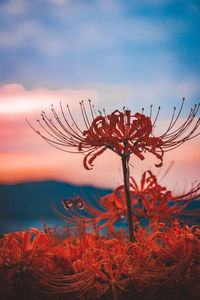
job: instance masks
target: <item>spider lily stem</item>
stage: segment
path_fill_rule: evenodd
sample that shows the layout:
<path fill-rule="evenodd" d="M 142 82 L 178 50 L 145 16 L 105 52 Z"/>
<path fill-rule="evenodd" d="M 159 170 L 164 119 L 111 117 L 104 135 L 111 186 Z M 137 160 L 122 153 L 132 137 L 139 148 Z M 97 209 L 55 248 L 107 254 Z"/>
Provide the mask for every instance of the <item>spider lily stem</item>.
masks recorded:
<path fill-rule="evenodd" d="M 129 186 L 129 174 L 128 163 L 129 157 L 125 156 L 122 156 L 122 164 L 123 172 L 124 182 L 125 190 L 127 205 L 128 222 L 129 230 L 129 234 L 130 242 L 135 242 L 133 222 L 132 210 L 131 206 L 131 202 Z"/>

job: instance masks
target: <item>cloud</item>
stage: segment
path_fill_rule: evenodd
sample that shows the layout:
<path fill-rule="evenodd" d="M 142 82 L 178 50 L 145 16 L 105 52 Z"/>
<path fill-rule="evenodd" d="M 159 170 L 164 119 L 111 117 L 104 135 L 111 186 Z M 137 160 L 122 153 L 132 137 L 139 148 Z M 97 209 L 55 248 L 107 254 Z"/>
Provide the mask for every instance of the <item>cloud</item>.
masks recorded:
<path fill-rule="evenodd" d="M 119 13 L 122 8 L 122 4 L 121 1 L 117 0 L 96 0 L 96 3 L 95 3 L 98 10 L 101 10 L 102 12 L 109 13 Z"/>
<path fill-rule="evenodd" d="M 62 5 L 69 2 L 71 0 L 50 0 L 51 2 L 55 4 Z"/>
<path fill-rule="evenodd" d="M 25 0 L 7 0 L 0 3 L 0 5 L 1 13 L 11 15 L 11 16 L 24 15 L 26 13 L 27 13 L 29 6 L 27 1 Z"/>
<path fill-rule="evenodd" d="M 31 46 L 33 50 L 34 49 L 38 51 L 42 54 L 49 55 L 57 55 L 63 52 L 68 44 L 60 38 L 55 35 L 51 34 L 51 32 L 43 25 L 38 22 L 31 20 L 23 21 L 13 28 L 0 31 L 0 47 L 9 49 L 13 48 L 17 49 L 26 48 Z"/>
<path fill-rule="evenodd" d="M 180 0 L 159 0 L 161 1 L 153 0 L 148 1 L 150 0 L 141 0 L 139 1 L 138 2 L 138 3 L 142 3 L 144 5 L 148 5 L 153 6 L 151 5 L 156 6 L 161 6 L 170 4 L 178 2 Z"/>
<path fill-rule="evenodd" d="M 133 81 L 132 84 L 106 84 L 101 84 L 92 83 L 75 88 L 74 89 L 65 87 L 57 90 L 53 90 L 41 88 L 37 88 L 29 90 L 18 84 L 9 84 L 2 87 L 0 91 L 0 114 L 8 115 L 9 114 L 21 114 L 21 115 L 38 113 L 42 110 L 49 110 L 52 103 L 59 107 L 59 101 L 69 104 L 72 110 L 76 111 L 77 106 L 79 110 L 78 102 L 81 100 L 91 99 L 97 107 L 97 109 L 105 108 L 107 112 L 111 111 L 117 108 L 120 109 L 124 106 L 128 107 L 132 109 L 140 110 L 143 105 L 146 110 L 149 110 L 149 105 L 153 104 L 157 106 L 163 106 L 165 111 L 170 111 L 174 105 L 178 105 L 183 97 L 186 97 L 186 101 L 185 106 L 189 108 L 195 102 L 197 102 L 197 96 L 200 92 L 200 87 L 199 80 L 196 76 L 191 76 L 182 80 L 171 80 L 167 78 L 160 78 L 149 83 L 140 81 Z"/>
<path fill-rule="evenodd" d="M 160 42 L 165 41 L 168 35 L 159 24 L 154 24 L 153 22 L 149 22 L 142 18 L 138 18 L 133 20 L 121 20 L 113 26 L 112 20 L 106 21 L 102 24 L 94 20 L 84 22 L 78 21 L 75 27 L 71 27 L 70 33 L 68 29 L 61 28 L 58 34 L 57 34 L 49 28 L 43 23 L 33 20 L 26 20 L 21 22 L 12 28 L 10 29 L 1 29 L 0 34 L 0 47 L 5 48 L 26 48 L 31 46 L 36 50 L 42 54 L 51 55 L 57 55 L 66 53 L 71 49 L 78 49 L 83 51 L 87 51 L 87 49 L 104 49 L 122 45 L 127 42 L 145 45 L 149 43 Z"/>
<path fill-rule="evenodd" d="M 169 37 L 169 36 L 162 24 L 147 20 L 141 17 L 136 17 L 132 19 L 119 19 L 117 23 L 115 23 L 115 20 L 105 20 L 103 24 L 102 24 L 97 21 L 93 20 L 84 22 L 80 28 L 79 37 L 75 42 L 83 49 L 103 49 L 112 48 L 119 46 L 126 45 L 127 42 L 138 45 L 150 45 L 156 42 L 158 43 L 166 41 Z"/>
<path fill-rule="evenodd" d="M 0 34 L 0 47 L 8 49 L 26 49 L 30 47 L 41 54 L 52 55 L 52 56 L 66 54 L 72 49 L 79 49 L 79 51 L 85 51 L 94 49 L 98 50 L 103 49 L 112 49 L 117 46 L 122 46 L 128 42 L 145 45 L 157 42 L 162 42 L 170 37 L 162 23 L 137 16 L 133 18 L 125 18 L 123 15 L 123 10 L 121 6 L 117 5 L 112 1 L 102 2 L 95 1 L 91 7 L 89 2 L 81 6 L 80 1 L 75 4 L 67 1 L 64 5 L 57 5 L 55 10 L 55 6 L 47 5 L 45 10 L 41 12 L 36 19 L 35 12 L 39 10 L 32 4 L 26 5 L 22 0 L 20 1 L 10 1 L 8 5 L 3 7 L 8 16 L 11 12 L 17 10 L 17 3 L 19 2 L 20 7 L 29 7 L 29 14 L 21 19 L 14 19 L 7 28 L 2 27 Z M 50 15 L 48 23 L 45 20 L 44 13 Z M 117 22 L 116 21 L 116 7 L 118 7 Z M 86 18 L 89 11 L 93 12 Z M 110 12 L 109 18 L 107 14 L 108 9 Z M 61 10 L 62 14 L 57 14 Z"/>
<path fill-rule="evenodd" d="M 176 90 L 177 95 L 183 95 L 187 98 L 195 95 L 195 96 L 200 94 L 200 78 L 198 78 L 194 76 L 191 76 L 187 78 L 188 79 L 181 82 L 177 85 Z"/>
<path fill-rule="evenodd" d="M 37 89 L 31 90 L 31 91 L 24 89 L 24 87 L 18 84 L 9 84 L 2 87 L 0 91 L 0 115 L 25 114 L 30 113 L 34 114 L 34 113 L 46 108 L 50 108 L 51 104 L 59 105 L 59 102 L 62 101 L 69 104 L 74 109 L 74 104 L 83 99 L 96 98 L 96 92 L 88 89 L 76 90 L 66 88 L 56 91 L 55 90 Z"/>

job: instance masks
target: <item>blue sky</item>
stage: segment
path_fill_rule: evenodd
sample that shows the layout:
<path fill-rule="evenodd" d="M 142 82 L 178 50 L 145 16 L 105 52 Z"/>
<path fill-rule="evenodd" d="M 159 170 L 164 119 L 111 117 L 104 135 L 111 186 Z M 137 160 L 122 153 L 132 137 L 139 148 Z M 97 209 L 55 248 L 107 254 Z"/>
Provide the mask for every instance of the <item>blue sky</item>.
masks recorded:
<path fill-rule="evenodd" d="M 40 87 L 55 89 L 66 87 L 78 89 L 88 87 L 95 89 L 100 95 L 108 100 L 113 91 L 116 95 L 119 89 L 129 104 L 134 99 L 142 103 L 151 102 L 155 99 L 155 103 L 166 101 L 178 103 L 181 97 L 186 96 L 190 104 L 196 102 L 200 89 L 200 35 L 200 1 L 141 0 L 137 1 L 99 0 L 36 0 L 32 1 L 24 0 L 0 1 L 0 58 L 1 62 L 0 79 L 0 84 L 13 83 L 18 83 L 29 89 Z"/>

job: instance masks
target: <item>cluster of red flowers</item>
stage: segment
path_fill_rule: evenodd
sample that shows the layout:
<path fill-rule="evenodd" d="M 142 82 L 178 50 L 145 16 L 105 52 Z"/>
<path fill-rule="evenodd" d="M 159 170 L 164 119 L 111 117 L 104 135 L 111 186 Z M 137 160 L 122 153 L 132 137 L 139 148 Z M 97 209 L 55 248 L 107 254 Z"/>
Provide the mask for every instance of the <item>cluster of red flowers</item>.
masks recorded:
<path fill-rule="evenodd" d="M 181 225 L 177 222 L 173 222 L 170 227 L 160 222 L 146 230 L 139 226 L 135 234 L 136 242 L 132 243 L 123 238 L 106 239 L 102 236 L 84 232 L 75 237 L 71 234 L 67 237 L 60 235 L 54 230 L 46 228 L 45 234 L 33 228 L 28 231 L 7 234 L 0 241 L 0 284 L 2 299 L 15 299 L 17 293 L 21 293 L 20 299 L 100 299 L 103 295 L 110 299 L 120 299 L 120 295 L 127 299 L 151 299 L 186 299 L 184 295 L 190 295 L 190 299 L 198 299 L 200 295 L 200 227 L 196 225 L 191 227 Z"/>

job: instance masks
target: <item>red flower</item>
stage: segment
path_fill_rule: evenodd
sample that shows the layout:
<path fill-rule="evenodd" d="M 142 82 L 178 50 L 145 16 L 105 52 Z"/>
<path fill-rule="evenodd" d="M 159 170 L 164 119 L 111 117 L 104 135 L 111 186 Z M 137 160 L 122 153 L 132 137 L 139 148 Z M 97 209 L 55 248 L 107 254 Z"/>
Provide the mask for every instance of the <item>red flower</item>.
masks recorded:
<path fill-rule="evenodd" d="M 130 191 L 132 199 L 133 210 L 135 218 L 149 218 L 151 224 L 155 222 L 164 220 L 169 222 L 175 219 L 178 219 L 180 215 L 187 215 L 195 217 L 199 217 L 200 213 L 199 210 L 193 211 L 184 211 L 191 201 L 199 198 L 200 194 L 200 183 L 194 186 L 186 193 L 181 194 L 176 196 L 170 191 L 165 187 L 160 185 L 157 180 L 156 176 L 150 171 L 144 172 L 141 180 L 140 187 L 138 185 L 135 180 L 131 176 L 131 182 Z M 135 202 L 135 198 L 138 200 Z"/>
<path fill-rule="evenodd" d="M 188 216 L 194 219 L 198 218 L 200 215 L 200 209 L 190 210 L 185 210 L 191 201 L 198 199 L 200 196 L 200 184 L 195 185 L 187 192 L 179 195 L 175 195 L 164 186 L 161 186 L 158 182 L 156 177 L 150 170 L 143 173 L 140 183 L 140 186 L 131 176 L 130 187 L 130 193 L 132 217 L 135 222 L 139 223 L 141 219 L 149 219 L 150 223 L 155 225 L 158 222 L 164 221 L 169 223 L 180 218 L 178 216 Z M 127 218 L 127 205 L 124 185 L 120 185 L 112 193 L 105 196 L 100 199 L 100 203 L 105 211 L 102 211 L 94 206 L 92 206 L 86 201 L 84 202 L 85 212 L 90 215 L 90 217 L 82 216 L 73 211 L 73 207 L 69 213 L 66 216 L 62 214 L 54 208 L 54 211 L 63 219 L 76 227 L 80 227 L 80 223 L 83 222 L 87 226 L 94 227 L 94 223 L 98 226 L 98 230 L 107 227 L 109 232 L 115 234 L 114 224 L 118 221 L 126 222 Z M 186 221 L 191 222 L 190 218 Z"/>
<path fill-rule="evenodd" d="M 155 166 L 160 167 L 162 163 L 164 152 L 175 148 L 199 134 L 196 131 L 200 123 L 199 119 L 195 122 L 194 120 L 200 105 L 196 105 L 191 110 L 185 122 L 179 127 L 175 129 L 178 120 L 183 107 L 184 99 L 176 117 L 175 116 L 175 108 L 169 125 L 167 129 L 162 135 L 155 137 L 153 131 L 154 126 L 157 120 L 160 108 L 159 108 L 155 119 L 152 123 L 151 116 L 146 116 L 140 113 L 136 113 L 132 114 L 130 110 L 125 110 L 121 112 L 117 110 L 108 115 L 104 112 L 104 116 L 100 111 L 97 117 L 89 99 L 89 108 L 90 114 L 86 112 L 86 109 L 83 101 L 80 103 L 82 115 L 86 128 L 85 130 L 81 130 L 75 121 L 68 106 L 67 105 L 68 115 L 67 117 L 61 104 L 60 105 L 63 121 L 52 106 L 53 119 L 49 118 L 44 111 L 42 114 L 43 124 L 38 120 L 43 130 L 44 134 L 30 126 L 47 142 L 53 146 L 63 151 L 73 153 L 84 153 L 84 167 L 89 170 L 93 165 L 93 161 L 108 148 L 122 157 L 128 158 L 133 153 L 142 160 L 145 158 L 143 154 L 147 151 L 155 155 L 161 161 Z M 189 126 L 191 128 L 188 132 Z"/>

